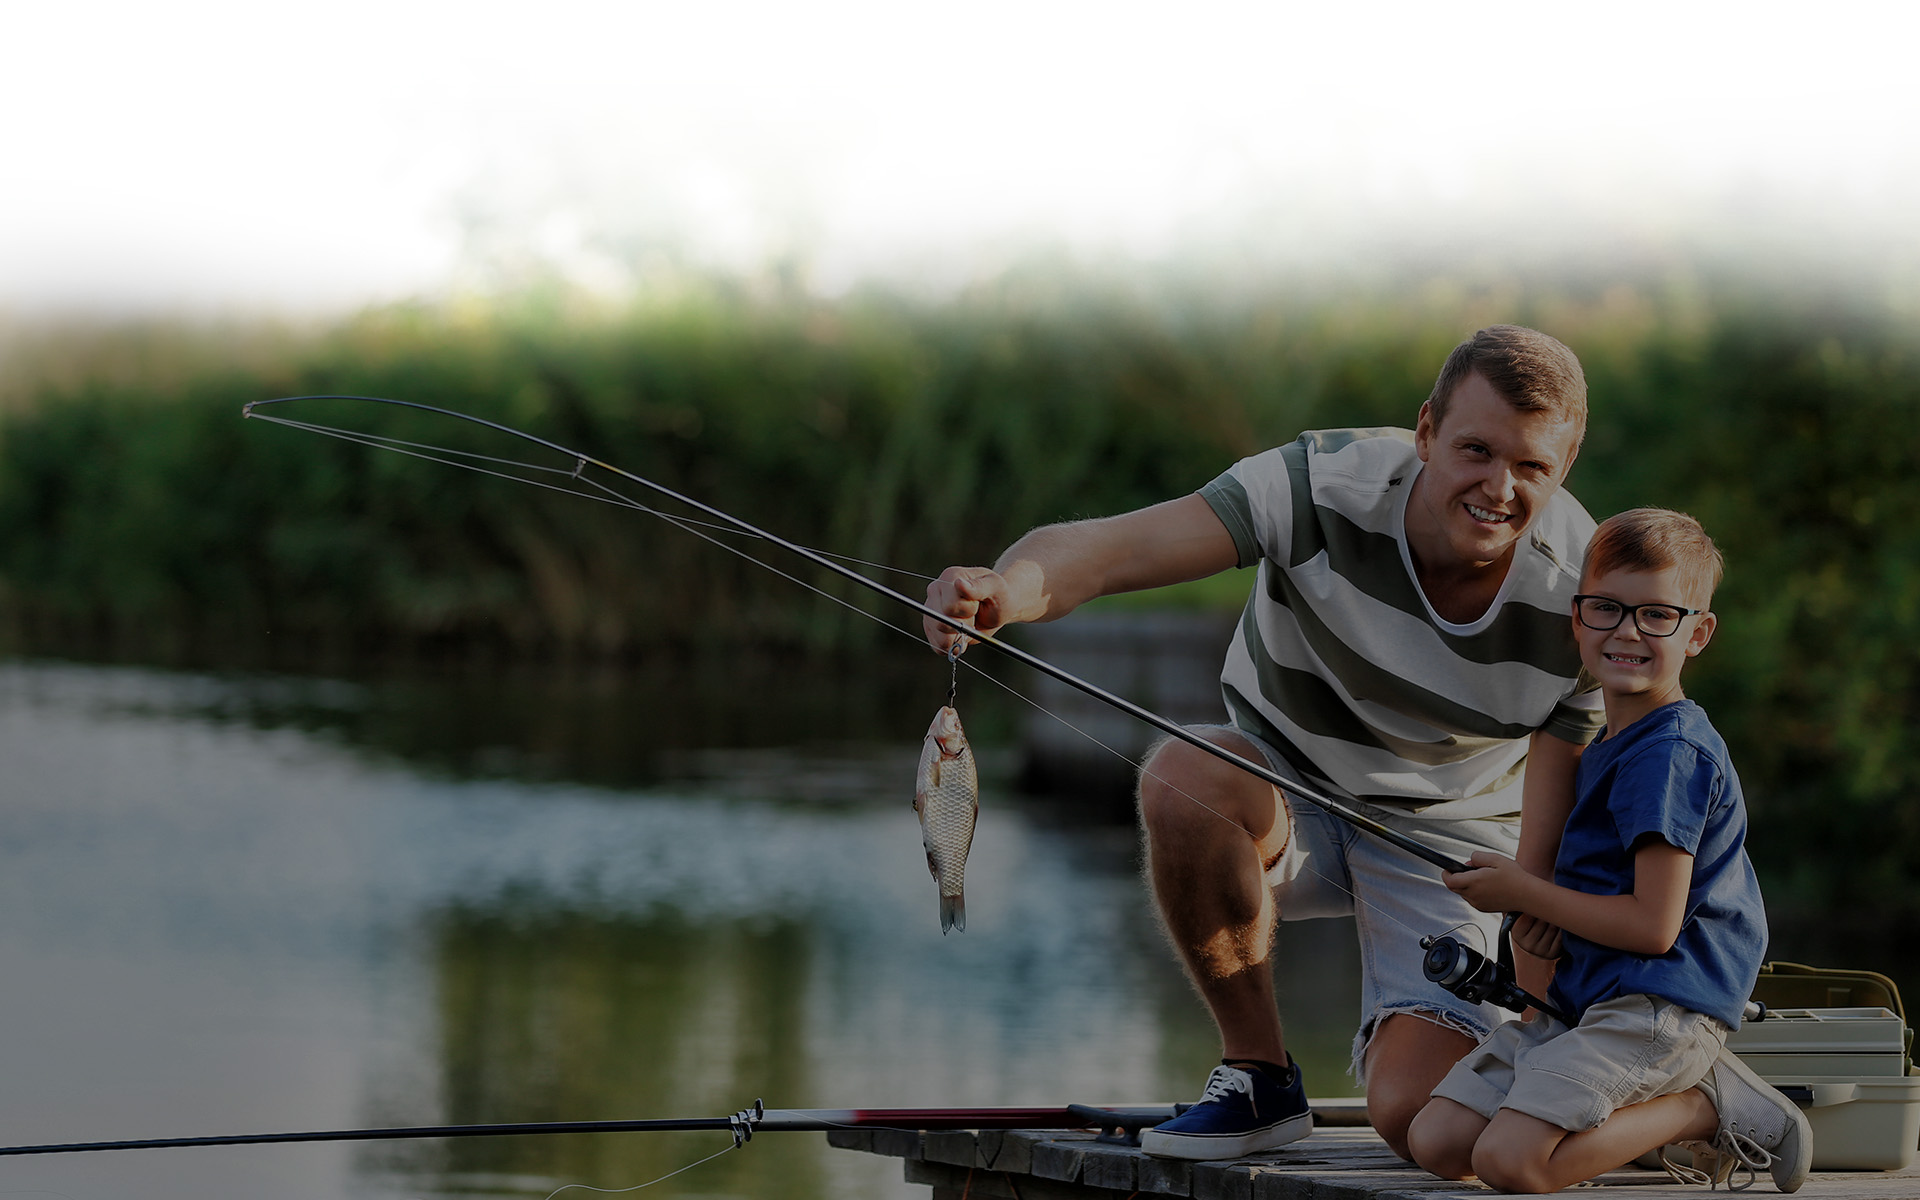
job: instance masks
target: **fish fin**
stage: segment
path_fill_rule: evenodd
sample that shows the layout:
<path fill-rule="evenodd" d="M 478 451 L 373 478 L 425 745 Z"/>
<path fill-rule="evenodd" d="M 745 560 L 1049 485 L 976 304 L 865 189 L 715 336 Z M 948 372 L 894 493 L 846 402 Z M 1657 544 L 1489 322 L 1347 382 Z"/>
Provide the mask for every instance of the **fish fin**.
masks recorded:
<path fill-rule="evenodd" d="M 930 787 L 936 789 L 941 786 L 941 760 L 937 755 L 929 765 L 928 778 Z"/>
<path fill-rule="evenodd" d="M 964 933 L 966 926 L 965 915 L 964 892 L 950 896 L 942 894 L 940 898 L 940 909 L 943 934 L 955 928 Z"/>

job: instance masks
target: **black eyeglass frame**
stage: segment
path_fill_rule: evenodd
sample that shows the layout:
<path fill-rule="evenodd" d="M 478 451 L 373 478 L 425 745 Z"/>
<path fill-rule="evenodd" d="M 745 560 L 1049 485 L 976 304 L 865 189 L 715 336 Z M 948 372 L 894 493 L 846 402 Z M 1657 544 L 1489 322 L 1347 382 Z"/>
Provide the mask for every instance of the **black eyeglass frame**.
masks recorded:
<path fill-rule="evenodd" d="M 1574 615 L 1584 627 L 1598 631 L 1611 631 L 1631 616 L 1636 629 L 1643 637 L 1670 637 L 1678 632 L 1680 623 L 1677 618 L 1674 629 L 1661 633 L 1650 631 L 1641 625 L 1638 614 L 1642 608 L 1660 608 L 1670 610 L 1678 614 L 1680 618 L 1690 615 L 1702 615 L 1710 610 L 1693 609 L 1665 602 L 1649 602 L 1641 604 L 1626 604 L 1610 597 L 1590 594 L 1576 594 L 1573 598 Z M 1620 617 L 1610 625 L 1603 626 L 1594 624 L 1588 620 L 1582 609 L 1582 601 L 1596 600 L 1614 604 L 1620 611 Z"/>

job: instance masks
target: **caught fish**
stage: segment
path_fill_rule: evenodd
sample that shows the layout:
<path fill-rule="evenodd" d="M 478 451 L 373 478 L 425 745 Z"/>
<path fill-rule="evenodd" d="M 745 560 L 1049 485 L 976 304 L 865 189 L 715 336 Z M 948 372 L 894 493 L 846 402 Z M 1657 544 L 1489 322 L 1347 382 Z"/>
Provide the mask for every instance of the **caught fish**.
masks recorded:
<path fill-rule="evenodd" d="M 920 758 L 914 806 L 919 816 L 929 869 L 939 888 L 942 931 L 965 929 L 964 870 L 974 832 L 978 808 L 978 784 L 975 760 L 955 709 L 947 705 L 939 710 L 928 729 Z"/>

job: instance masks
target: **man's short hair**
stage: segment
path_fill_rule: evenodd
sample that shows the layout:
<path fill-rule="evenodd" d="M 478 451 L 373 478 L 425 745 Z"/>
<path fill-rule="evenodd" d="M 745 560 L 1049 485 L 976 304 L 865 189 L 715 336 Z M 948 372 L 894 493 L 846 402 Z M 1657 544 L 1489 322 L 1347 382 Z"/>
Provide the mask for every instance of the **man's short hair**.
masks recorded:
<path fill-rule="evenodd" d="M 1640 508 L 1621 512 L 1600 523 L 1589 543 L 1583 566 L 1583 581 L 1614 570 L 1649 572 L 1674 568 L 1686 595 L 1679 599 L 1686 607 L 1709 608 L 1724 569 L 1723 555 L 1698 521 L 1688 514 L 1660 508 Z"/>
<path fill-rule="evenodd" d="M 1436 428 L 1440 424 L 1455 389 L 1472 374 L 1479 372 L 1502 398 L 1519 411 L 1547 413 L 1574 425 L 1577 445 L 1583 439 L 1587 420 L 1587 386 L 1579 360 L 1567 346 L 1542 332 L 1515 325 L 1494 325 L 1480 330 L 1454 348 L 1443 365 L 1426 405 Z"/>

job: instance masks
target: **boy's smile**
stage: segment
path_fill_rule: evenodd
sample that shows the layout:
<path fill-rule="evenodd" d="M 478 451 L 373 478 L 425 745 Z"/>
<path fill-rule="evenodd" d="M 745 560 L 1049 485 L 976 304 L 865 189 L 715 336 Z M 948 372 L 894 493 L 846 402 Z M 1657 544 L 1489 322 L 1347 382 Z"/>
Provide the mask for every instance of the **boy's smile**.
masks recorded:
<path fill-rule="evenodd" d="M 1658 707 L 1684 699 L 1679 677 L 1687 659 L 1699 653 L 1710 640 L 1717 620 L 1711 612 L 1683 615 L 1669 636 L 1653 636 L 1642 631 L 1641 625 L 1658 625 L 1651 613 L 1624 611 L 1639 606 L 1655 606 L 1678 610 L 1689 608 L 1678 571 L 1670 566 L 1656 571 L 1611 570 L 1583 579 L 1582 593 L 1589 598 L 1590 612 L 1585 618 L 1577 609 L 1571 620 L 1584 667 L 1601 683 L 1610 736 Z M 1617 618 L 1619 623 L 1610 629 L 1593 629 L 1588 621 L 1601 624 Z"/>

